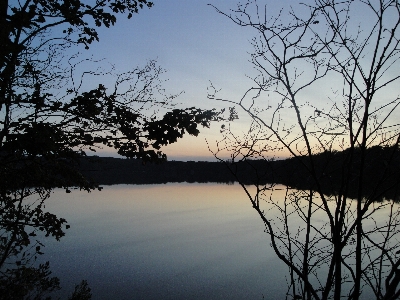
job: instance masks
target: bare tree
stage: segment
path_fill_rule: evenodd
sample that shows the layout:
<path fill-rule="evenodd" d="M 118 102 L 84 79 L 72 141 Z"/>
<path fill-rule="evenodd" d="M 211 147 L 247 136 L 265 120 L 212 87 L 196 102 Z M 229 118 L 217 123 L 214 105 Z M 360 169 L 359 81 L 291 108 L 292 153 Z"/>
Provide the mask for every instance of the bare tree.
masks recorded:
<path fill-rule="evenodd" d="M 270 7 L 261 5 L 256 1 L 249 1 L 228 13 L 215 9 L 240 26 L 253 28 L 256 34 L 252 41 L 254 49 L 250 59 L 259 75 L 254 78 L 254 85 L 239 100 L 222 98 L 214 85 L 210 86 L 208 97 L 235 105 L 251 117 L 252 122 L 248 131 L 241 135 L 228 127 L 222 128 L 223 138 L 212 152 L 217 158 L 227 151 L 232 155 L 229 166 L 245 190 L 252 205 L 265 224 L 274 252 L 289 268 L 289 286 L 287 297 L 293 299 L 359 299 L 363 292 L 381 299 L 396 299 L 400 297 L 400 242 L 400 214 L 398 202 L 400 124 L 398 83 L 400 75 L 399 48 L 400 2 L 389 0 L 361 0 L 357 1 L 315 0 L 273 14 Z M 252 185 L 246 185 L 239 171 L 241 165 L 251 166 L 255 174 Z M 288 154 L 292 158 L 284 162 L 273 160 Z M 260 163 L 259 158 L 268 161 L 268 170 Z M 290 184 L 287 188 L 266 181 Z M 279 189 L 286 192 L 279 198 Z M 304 189 L 291 188 L 297 184 Z"/>

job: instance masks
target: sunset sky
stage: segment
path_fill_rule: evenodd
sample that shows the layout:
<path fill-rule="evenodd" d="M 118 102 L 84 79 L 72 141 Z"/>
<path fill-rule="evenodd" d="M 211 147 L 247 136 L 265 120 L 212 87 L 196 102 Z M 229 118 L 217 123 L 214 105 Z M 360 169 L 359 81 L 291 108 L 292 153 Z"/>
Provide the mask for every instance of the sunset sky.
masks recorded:
<path fill-rule="evenodd" d="M 129 20 L 124 16 L 118 16 L 116 25 L 110 28 L 100 27 L 99 32 L 100 42 L 94 43 L 88 51 L 82 51 L 83 56 L 104 59 L 115 66 L 116 72 L 121 73 L 136 67 L 144 66 L 147 61 L 155 59 L 167 72 L 164 77 L 167 81 L 164 85 L 167 92 L 173 94 L 183 91 L 184 93 L 176 99 L 179 108 L 195 107 L 206 109 L 227 107 L 228 103 L 207 99 L 207 89 L 211 82 L 217 89 L 221 89 L 219 95 L 225 99 L 237 101 L 241 99 L 245 92 L 255 84 L 250 80 L 258 74 L 249 60 L 253 49 L 251 41 L 256 33 L 254 29 L 239 26 L 229 19 L 216 11 L 209 3 L 228 14 L 231 9 L 237 8 L 237 1 L 225 0 L 172 0 L 166 1 L 154 0 L 154 7 L 142 10 Z M 175 143 L 162 149 L 168 156 L 170 160 L 212 160 L 213 156 L 208 150 L 206 140 L 214 151 L 218 140 L 222 138 L 220 131 L 221 123 L 213 123 L 210 129 L 203 129 L 198 137 L 187 136 Z M 314 113 L 314 104 L 321 109 L 328 109 L 335 106 L 335 97 L 340 98 L 344 78 L 338 74 L 324 79 L 302 92 L 302 100 L 309 109 L 306 114 L 312 117 Z M 297 13 L 302 11 L 299 7 L 299 2 L 294 0 L 280 1 L 267 0 L 259 1 L 261 9 L 266 4 L 268 16 L 277 16 L 283 5 L 287 12 L 292 4 Z M 246 133 L 249 127 L 249 118 L 244 114 L 239 114 L 239 120 L 234 122 L 235 133 Z M 362 23 L 368 15 L 363 10 L 366 5 L 354 8 L 354 14 L 351 19 L 354 24 Z M 386 88 L 381 97 L 376 97 L 378 101 L 386 101 L 399 93 L 395 84 Z M 271 101 L 275 105 L 280 101 L 267 95 L 262 98 L 264 108 Z M 287 124 L 296 119 L 295 115 L 282 115 L 282 122 L 286 120 Z M 114 155 L 116 154 L 105 150 L 98 155 Z M 282 15 L 283 22 L 290 16 L 286 13 Z M 300 66 L 300 70 L 307 76 L 307 71 Z M 282 152 L 280 158 L 289 155 Z M 291 125 L 285 125 L 288 131 Z M 327 123 L 327 118 L 320 120 Z"/>
<path fill-rule="evenodd" d="M 184 92 L 176 101 L 180 103 L 179 107 L 184 108 L 193 106 L 205 109 L 224 107 L 228 105 L 207 99 L 207 88 L 211 82 L 217 87 L 222 89 L 221 93 L 225 96 L 237 99 L 251 86 L 251 80 L 245 77 L 253 72 L 252 66 L 249 62 L 249 52 L 252 48 L 249 41 L 252 37 L 253 32 L 239 27 L 227 18 L 216 12 L 214 8 L 206 4 L 211 3 L 222 10 L 227 11 L 236 7 L 236 1 L 210 0 L 198 0 L 192 1 L 182 0 L 156 1 L 151 9 L 143 9 L 129 20 L 124 17 L 119 17 L 115 26 L 110 28 L 100 28 L 99 32 L 100 42 L 94 43 L 88 51 L 82 51 L 86 57 L 92 54 L 94 58 L 104 58 L 109 62 L 115 65 L 117 72 L 123 72 L 135 67 L 144 65 L 149 59 L 155 59 L 161 67 L 167 70 L 164 78 L 168 80 L 163 87 L 170 93 Z M 214 123 L 209 130 L 203 129 L 198 137 L 187 136 L 170 146 L 164 149 L 170 159 L 210 160 L 212 156 L 207 147 L 205 139 L 214 144 L 216 140 L 221 138 L 219 131 L 221 124 Z"/>

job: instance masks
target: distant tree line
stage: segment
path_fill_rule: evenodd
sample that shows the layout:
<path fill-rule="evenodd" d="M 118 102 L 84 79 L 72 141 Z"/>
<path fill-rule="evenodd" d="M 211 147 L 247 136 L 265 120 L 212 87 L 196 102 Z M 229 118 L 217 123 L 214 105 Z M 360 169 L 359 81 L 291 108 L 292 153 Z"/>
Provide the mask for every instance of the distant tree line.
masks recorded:
<path fill-rule="evenodd" d="M 316 173 L 323 187 L 324 192 L 328 194 L 334 194 L 340 187 L 343 170 L 341 166 L 349 158 L 349 149 L 342 151 L 326 151 L 311 157 L 303 156 L 281 160 L 249 160 L 237 162 L 228 162 L 229 168 L 223 162 L 190 161 L 186 162 L 178 161 L 168 161 L 161 164 L 143 164 L 142 160 L 105 157 L 91 157 L 82 159 L 80 167 L 83 174 L 95 182 L 106 185 L 117 184 L 155 184 L 173 182 L 193 182 L 204 183 L 208 182 L 231 183 L 238 180 L 246 184 L 256 184 L 277 183 L 300 189 L 310 189 L 315 188 L 315 180 L 307 174 L 307 167 L 312 159 L 316 167 Z M 374 193 L 381 199 L 395 195 L 399 188 L 400 174 L 400 151 L 396 148 L 376 146 L 368 149 L 366 153 L 366 162 L 364 183 L 365 187 L 364 191 L 369 194 Z M 355 158 L 351 162 L 351 179 L 348 196 L 355 195 L 358 182 L 360 163 L 360 152 L 356 150 L 354 154 Z M 378 180 L 382 182 L 379 190 L 372 190 Z M 382 166 L 388 165 L 389 160 L 390 164 L 386 170 Z"/>

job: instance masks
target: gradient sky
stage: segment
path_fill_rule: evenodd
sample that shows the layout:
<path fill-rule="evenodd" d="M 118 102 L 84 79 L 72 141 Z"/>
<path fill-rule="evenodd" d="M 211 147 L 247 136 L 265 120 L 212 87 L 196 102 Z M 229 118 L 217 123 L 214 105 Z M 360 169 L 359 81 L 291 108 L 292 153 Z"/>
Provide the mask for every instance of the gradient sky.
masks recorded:
<path fill-rule="evenodd" d="M 237 0 L 154 0 L 154 6 L 150 9 L 145 8 L 129 20 L 124 16 L 119 16 L 116 25 L 110 28 L 99 28 L 100 42 L 94 43 L 88 51 L 82 51 L 84 56 L 92 56 L 99 59 L 103 58 L 114 65 L 118 74 L 139 66 L 144 66 L 148 60 L 155 59 L 161 67 L 167 70 L 164 79 L 168 80 L 163 87 L 170 93 L 185 92 L 176 100 L 181 108 L 193 106 L 204 109 L 228 107 L 226 103 L 207 99 L 207 88 L 211 82 L 218 88 L 222 90 L 220 94 L 226 99 L 239 100 L 247 90 L 253 85 L 252 80 L 247 77 L 254 78 L 257 74 L 249 60 L 253 48 L 250 42 L 255 33 L 254 29 L 241 27 L 235 24 L 225 16 L 218 13 L 209 3 L 226 12 L 237 7 Z M 221 124 L 213 123 L 210 129 L 203 129 L 198 137 L 186 136 L 174 144 L 161 149 L 168 155 L 170 160 L 212 160 L 213 158 L 207 147 L 206 138 L 211 147 L 215 147 L 216 141 L 221 139 L 220 128 Z M 321 104 L 321 99 L 328 101 L 324 91 L 331 93 L 336 84 L 333 80 L 337 80 L 339 88 L 343 83 L 343 78 L 329 78 L 306 90 L 303 98 L 308 101 Z M 259 2 L 268 6 L 268 15 L 277 15 L 282 6 L 288 7 L 292 4 L 298 7 L 299 1 L 289 0 L 280 2 L 271 0 Z M 235 122 L 236 130 L 245 132 L 248 128 L 249 119 L 240 114 L 240 120 Z M 360 8 L 354 18 L 356 22 L 362 22 L 365 15 Z M 398 88 L 392 86 L 388 91 L 390 95 L 398 94 Z M 111 152 L 104 151 L 98 155 L 112 155 Z"/>
<path fill-rule="evenodd" d="M 207 88 L 211 82 L 222 90 L 225 96 L 240 97 L 251 84 L 251 80 L 245 77 L 253 72 L 248 53 L 252 48 L 249 41 L 252 37 L 252 30 L 244 30 L 222 15 L 216 12 L 214 8 L 208 5 L 210 3 L 225 11 L 236 7 L 236 1 L 210 0 L 197 0 L 193 1 L 179 0 L 159 1 L 155 0 L 152 9 L 143 9 L 129 20 L 124 17 L 119 17 L 115 26 L 110 28 L 100 28 L 99 32 L 100 42 L 94 43 L 88 51 L 82 51 L 85 56 L 93 55 L 94 58 L 103 58 L 116 66 L 116 72 L 123 72 L 135 67 L 144 65 L 149 59 L 155 59 L 161 67 L 168 70 L 164 77 L 167 81 L 164 86 L 168 92 L 173 93 L 185 92 L 176 101 L 181 104 L 178 106 L 182 108 L 194 106 L 205 109 L 226 107 L 226 104 L 207 99 Z M 213 143 L 220 138 L 219 129 L 222 124 L 214 123 L 209 130 L 204 128 L 198 138 L 186 136 L 178 142 L 163 149 L 170 159 L 210 160 L 212 156 L 208 150 L 205 138 Z"/>

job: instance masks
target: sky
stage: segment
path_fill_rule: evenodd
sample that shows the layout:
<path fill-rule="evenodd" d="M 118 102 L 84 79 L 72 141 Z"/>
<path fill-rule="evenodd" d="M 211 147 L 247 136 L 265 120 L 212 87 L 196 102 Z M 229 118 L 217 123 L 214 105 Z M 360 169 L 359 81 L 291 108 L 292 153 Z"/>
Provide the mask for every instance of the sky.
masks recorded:
<path fill-rule="evenodd" d="M 249 52 L 252 48 L 249 42 L 252 37 L 251 31 L 241 28 L 224 16 L 216 12 L 214 8 L 207 4 L 211 3 L 225 12 L 236 7 L 235 1 L 211 0 L 197 0 L 191 1 L 183 0 L 155 1 L 153 7 L 149 9 L 145 8 L 129 20 L 122 16 L 118 17 L 116 25 L 110 28 L 100 27 L 99 32 L 100 41 L 92 45 L 83 55 L 100 59 L 104 58 L 116 67 L 116 72 L 123 72 L 138 66 L 144 66 L 146 62 L 152 59 L 157 60 L 158 64 L 167 71 L 164 75 L 164 79 L 168 80 L 164 85 L 165 89 L 171 93 L 185 92 L 175 100 L 181 108 L 194 106 L 202 109 L 223 108 L 226 104 L 207 99 L 207 88 L 211 82 L 223 92 L 225 96 L 237 98 L 245 92 L 251 85 L 251 80 L 245 77 L 253 72 L 252 66 L 249 62 Z M 170 160 L 212 160 L 213 156 L 208 149 L 206 140 L 213 145 L 215 141 L 221 139 L 219 123 L 212 123 L 210 129 L 203 129 L 198 137 L 186 136 L 176 143 L 162 149 Z M 99 155 L 114 155 L 107 151 Z"/>
<path fill-rule="evenodd" d="M 237 7 L 238 0 L 154 0 L 154 5 L 151 9 L 145 8 L 128 20 L 125 16 L 117 16 L 116 25 L 109 28 L 101 27 L 98 30 L 100 41 L 95 43 L 86 51 L 82 49 L 82 57 L 92 57 L 96 59 L 102 59 L 114 65 L 117 73 L 126 72 L 138 66 L 143 66 L 150 60 L 156 60 L 160 66 L 167 71 L 162 78 L 166 80 L 164 87 L 168 93 L 175 94 L 183 92 L 176 100 L 178 108 L 197 107 L 203 109 L 220 109 L 229 106 L 226 102 L 207 99 L 207 89 L 211 83 L 218 89 L 222 90 L 218 93 L 225 99 L 239 101 L 248 89 L 255 85 L 252 79 L 258 74 L 250 61 L 253 48 L 251 41 L 255 34 L 254 29 L 239 26 L 225 16 L 217 12 L 210 4 L 227 13 Z M 220 130 L 222 123 L 212 123 L 210 129 L 201 129 L 198 137 L 185 136 L 176 143 L 162 148 L 170 160 L 215 160 L 208 147 L 215 151 L 217 147 L 217 141 L 223 139 Z M 305 89 L 301 97 L 301 109 L 308 109 L 304 115 L 314 116 L 313 104 L 329 113 L 328 108 L 335 106 L 335 97 L 342 93 L 335 88 L 343 85 L 343 77 L 333 76 L 320 81 L 312 87 Z M 297 9 L 299 1 L 291 0 L 281 1 L 265 0 L 258 3 L 266 4 L 268 15 L 276 16 L 283 5 L 286 10 L 292 5 Z M 239 111 L 239 119 L 232 123 L 236 132 L 246 134 L 251 120 Z M 297 116 L 281 114 L 280 129 L 290 131 L 290 124 Z M 352 20 L 356 23 L 366 21 L 368 14 L 357 7 Z M 395 84 L 382 94 L 382 99 L 399 93 Z M 263 99 L 262 105 L 274 101 L 275 106 L 280 100 L 266 95 Z M 96 154 L 103 156 L 116 156 L 115 152 L 105 149 Z M 327 117 L 319 123 L 316 128 L 328 121 Z M 305 71 L 300 64 L 298 71 Z M 284 13 L 283 20 L 289 16 Z M 359 28 L 355 26 L 348 31 Z M 266 120 L 272 116 L 266 115 Z"/>

